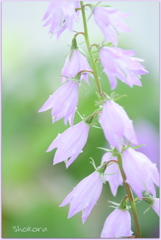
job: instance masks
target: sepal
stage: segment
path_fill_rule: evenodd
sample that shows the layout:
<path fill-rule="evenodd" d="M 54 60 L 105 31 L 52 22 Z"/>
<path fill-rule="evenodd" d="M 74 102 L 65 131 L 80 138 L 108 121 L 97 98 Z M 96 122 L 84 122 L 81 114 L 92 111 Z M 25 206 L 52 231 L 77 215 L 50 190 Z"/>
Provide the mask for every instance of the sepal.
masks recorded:
<path fill-rule="evenodd" d="M 148 196 L 150 197 L 143 197 L 142 199 L 150 205 L 144 212 L 144 214 L 150 210 L 153 205 L 155 201 L 155 198 L 151 195 Z"/>
<path fill-rule="evenodd" d="M 116 209 L 120 209 L 122 211 L 127 211 L 132 207 L 127 205 L 129 200 L 128 196 L 127 196 L 120 202 L 122 203 L 118 203 L 111 201 L 107 201 L 110 203 L 114 205 L 115 206 L 109 206 L 115 208 Z"/>
<path fill-rule="evenodd" d="M 79 49 L 78 48 L 77 42 L 75 36 L 72 40 L 71 48 L 70 49 L 70 53 L 69 58 L 70 60 L 72 56 L 75 49 Z"/>
<path fill-rule="evenodd" d="M 146 202 L 151 205 L 153 205 L 155 201 L 155 198 L 151 195 L 148 197 L 143 197 L 142 199 Z"/>
<path fill-rule="evenodd" d="M 132 207 L 127 205 L 129 200 L 129 198 L 127 195 L 122 201 L 119 206 L 118 208 L 123 211 L 124 211 L 128 210 Z"/>

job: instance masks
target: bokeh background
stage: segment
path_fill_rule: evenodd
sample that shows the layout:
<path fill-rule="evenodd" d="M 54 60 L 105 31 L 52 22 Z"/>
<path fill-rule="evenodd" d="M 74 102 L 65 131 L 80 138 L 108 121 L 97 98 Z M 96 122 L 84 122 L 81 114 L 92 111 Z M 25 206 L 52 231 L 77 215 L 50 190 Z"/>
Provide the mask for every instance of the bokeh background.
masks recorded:
<path fill-rule="evenodd" d="M 66 30 L 57 42 L 55 35 L 51 39 L 48 33 L 48 27 L 43 28 L 42 18 L 48 6 L 48 2 L 2 2 L 2 133 L 2 157 L 3 231 L 3 238 L 99 238 L 105 219 L 113 210 L 107 200 L 120 202 L 125 195 L 124 187 L 119 187 L 117 197 L 112 196 L 108 183 L 104 187 L 101 196 L 84 225 L 81 222 L 81 212 L 67 220 L 69 205 L 59 209 L 59 206 L 69 192 L 84 178 L 95 170 L 89 162 L 92 156 L 98 166 L 104 153 L 96 147 L 107 147 L 107 143 L 101 129 L 91 128 L 88 140 L 83 153 L 79 155 L 75 162 L 66 170 L 64 163 L 52 165 L 55 150 L 49 153 L 45 152 L 58 133 L 62 133 L 69 126 L 64 126 L 62 119 L 52 125 L 50 111 L 38 113 L 39 109 L 47 99 L 61 84 L 60 74 L 65 61 L 65 54 L 69 51 L 69 47 L 73 34 Z M 119 94 L 127 94 L 127 98 L 122 98 L 118 103 L 123 106 L 134 124 L 139 143 L 147 146 L 140 148 L 159 168 L 159 2 L 114 2 L 105 3 L 124 12 L 130 13 L 129 17 L 124 20 L 131 29 L 131 33 L 121 33 L 119 39 L 119 47 L 136 51 L 136 57 L 145 59 L 145 67 L 150 72 L 142 77 L 142 87 L 135 86 L 131 88 L 118 80 L 118 87 L 114 90 Z M 142 234 L 144 238 L 154 238 L 159 236 L 159 219 L 155 212 L 151 210 L 144 215 L 143 213 L 148 207 L 147 203 L 141 202 L 137 206 Z M 85 88 L 79 88 L 79 102 L 78 109 L 81 114 L 89 115 L 95 108 L 94 103 L 97 99 L 95 82 L 90 78 L 90 86 L 84 83 Z M 104 38 L 92 17 L 88 22 L 91 43 L 100 43 Z M 13 232 L 13 226 L 23 228 L 29 226 L 47 228 L 47 232 Z M 107 93 L 111 92 L 107 77 L 102 73 L 101 78 L 102 89 Z M 80 23 L 76 23 L 74 29 L 78 31 L 83 31 L 80 14 Z M 80 118 L 76 113 L 75 123 L 80 122 Z M 79 36 L 78 41 L 83 43 L 83 37 Z M 82 49 L 86 51 L 85 44 L 81 44 Z M 98 68 L 100 75 L 102 70 L 98 64 Z M 87 16 L 91 11 L 87 9 Z M 131 228 L 134 232 L 134 224 Z M 157 198 L 159 193 L 157 188 Z"/>

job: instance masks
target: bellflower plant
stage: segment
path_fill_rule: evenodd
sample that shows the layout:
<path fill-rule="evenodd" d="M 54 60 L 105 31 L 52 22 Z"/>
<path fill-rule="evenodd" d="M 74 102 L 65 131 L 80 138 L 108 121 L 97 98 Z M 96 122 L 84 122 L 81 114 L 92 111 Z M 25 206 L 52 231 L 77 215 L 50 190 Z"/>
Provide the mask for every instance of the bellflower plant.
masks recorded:
<path fill-rule="evenodd" d="M 116 46 L 117 46 L 118 42 L 118 33 L 121 32 L 129 32 L 130 30 L 128 26 L 120 19 L 129 16 L 129 14 L 121 12 L 113 8 L 109 7 L 105 8 L 106 7 L 94 7 L 93 11 L 93 15 L 96 23 L 104 34 L 105 41 L 108 41 L 112 43 Z"/>
<path fill-rule="evenodd" d="M 73 126 L 73 122 L 76 109 L 78 102 L 78 88 L 79 84 L 77 82 L 69 80 L 69 81 L 62 86 L 52 95 L 49 98 L 44 104 L 39 111 L 40 112 L 42 112 L 48 110 L 52 108 L 52 117 L 53 123 L 64 117 L 64 122 L 66 125 L 68 120 L 71 126 L 72 124 Z"/>
<path fill-rule="evenodd" d="M 77 157 L 82 151 L 83 148 L 86 143 L 88 137 L 88 133 L 90 128 L 90 126 L 83 121 L 82 121 L 72 127 L 68 128 L 64 133 L 58 135 L 54 141 L 51 144 L 47 150 L 47 152 L 51 151 L 55 148 L 58 148 L 55 154 L 55 155 L 54 159 L 53 164 L 61 163 L 59 162 L 65 161 L 67 169 L 69 166 Z"/>
<path fill-rule="evenodd" d="M 96 203 L 101 194 L 103 185 L 103 182 L 99 172 L 96 171 L 94 172 L 84 179 L 75 187 L 71 193 L 69 193 L 60 206 L 61 207 L 67 205 L 65 204 L 70 204 L 70 207 L 68 217 L 69 218 L 71 217 L 80 211 L 82 211 L 82 222 L 84 223 L 89 215 L 92 209 Z"/>
<path fill-rule="evenodd" d="M 118 186 L 124 186 L 126 191 L 126 195 L 119 204 L 112 202 L 115 209 L 107 218 L 102 229 L 101 238 L 141 238 L 141 233 L 138 214 L 137 213 L 137 204 L 140 204 L 143 200 L 149 203 L 151 208 L 159 215 L 159 200 L 157 196 L 156 186 L 159 186 L 159 174 L 156 165 L 145 155 L 135 150 L 143 145 L 137 145 L 138 143 L 132 121 L 128 116 L 124 109 L 116 102 L 121 96 L 113 92 L 108 95 L 107 90 L 103 91 L 101 84 L 101 75 L 97 68 L 97 62 L 101 64 L 109 80 L 112 90 L 117 87 L 117 78 L 130 87 L 137 86 L 142 86 L 140 79 L 142 75 L 149 72 L 139 63 L 145 61 L 135 57 L 135 51 L 118 48 L 118 34 L 121 32 L 130 32 L 129 28 L 121 19 L 130 15 L 117 10 L 110 6 L 103 5 L 99 6 L 100 2 L 94 4 L 79 2 L 58 2 L 52 1 L 49 5 L 48 9 L 44 16 L 45 26 L 50 25 L 49 33 L 56 34 L 58 38 L 65 29 L 71 30 L 72 39 L 69 39 L 72 43 L 61 71 L 62 85 L 44 104 L 38 112 L 41 112 L 52 109 L 52 118 L 54 123 L 64 117 L 64 124 L 70 123 L 70 127 L 65 130 L 62 134 L 58 134 L 47 150 L 48 153 L 57 147 L 53 162 L 54 165 L 64 161 L 67 169 L 74 162 L 83 149 L 87 141 L 90 127 L 101 128 L 109 145 L 109 149 L 97 147 L 106 151 L 102 158 L 100 167 L 96 167 L 94 160 L 92 161 L 95 171 L 79 183 L 65 198 L 60 207 L 70 204 L 68 219 L 82 210 L 82 222 L 84 223 L 89 216 L 94 206 L 101 195 L 103 184 L 108 182 L 113 196 L 117 195 Z M 84 80 L 87 84 L 89 75 L 94 79 L 97 89 L 97 94 L 98 100 L 96 101 L 97 109 L 89 113 L 88 117 L 83 116 L 81 121 L 74 124 L 74 118 L 76 110 L 78 106 L 78 89 L 79 85 L 83 86 Z M 95 21 L 98 26 L 104 35 L 104 40 L 100 45 L 94 42 L 90 43 L 86 13 L 88 6 L 90 10 L 88 20 L 93 15 Z M 83 36 L 88 53 L 83 53 L 80 47 L 77 43 L 77 39 L 80 35 Z M 81 11 L 82 17 L 83 29 L 76 31 L 73 27 L 74 22 L 78 20 Z M 134 237 L 131 228 L 131 215 L 133 216 L 134 224 Z M 97 47 L 97 51 L 93 51 L 93 47 Z M 133 195 L 133 191 L 137 196 L 135 199 Z M 88 64 L 88 57 L 90 61 Z"/>
<path fill-rule="evenodd" d="M 57 34 L 57 38 L 59 38 L 59 37 L 63 31 L 67 28 L 72 32 L 73 28 L 73 23 L 74 21 L 78 21 L 78 16 L 79 12 L 77 12 L 76 13 L 75 8 L 79 8 L 79 3 L 78 1 L 72 2 L 61 1 L 59 2 L 51 2 L 49 5 L 48 9 L 43 18 L 43 21 L 47 20 L 46 21 L 44 25 L 45 26 L 51 25 L 50 26 L 49 33 L 53 34 L 51 35 Z"/>
<path fill-rule="evenodd" d="M 145 61 L 142 59 L 133 57 L 135 54 L 135 52 L 130 50 L 126 50 L 115 47 L 102 47 L 100 50 L 100 56 L 104 71 L 108 77 L 111 87 L 112 90 L 116 88 L 117 84 L 117 82 L 116 78 L 117 78 L 131 87 L 134 85 L 142 86 L 142 84 L 140 80 L 140 75 L 142 75 L 148 73 L 148 71 L 144 69 L 144 65 L 143 67 L 139 62 L 140 60 L 140 62 Z"/>

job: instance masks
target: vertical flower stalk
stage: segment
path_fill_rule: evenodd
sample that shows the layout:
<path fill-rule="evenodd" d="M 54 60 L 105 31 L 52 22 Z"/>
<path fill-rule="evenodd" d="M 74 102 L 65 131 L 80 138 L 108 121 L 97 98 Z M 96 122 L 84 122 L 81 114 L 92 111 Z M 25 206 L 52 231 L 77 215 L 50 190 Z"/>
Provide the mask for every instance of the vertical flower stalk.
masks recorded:
<path fill-rule="evenodd" d="M 85 11 L 83 5 L 83 1 L 80 2 L 81 8 L 83 21 L 84 31 L 84 35 L 87 47 L 89 54 L 92 64 L 95 81 L 97 86 L 100 97 L 102 95 L 102 91 L 98 75 L 97 68 L 95 62 L 95 61 L 91 52 L 90 47 L 90 43 L 88 34 L 88 30 L 87 25 Z"/>
<path fill-rule="evenodd" d="M 100 83 L 98 76 L 96 65 L 92 54 L 90 48 L 90 44 L 89 40 L 88 31 L 87 25 L 85 12 L 83 4 L 83 1 L 80 2 L 81 8 L 83 21 L 84 29 L 84 33 L 85 39 L 89 54 L 92 63 L 94 75 L 95 80 L 98 90 L 100 96 L 102 96 L 102 91 Z M 126 181 L 126 177 L 122 167 L 122 162 L 121 155 L 118 155 L 119 165 L 119 166 L 123 180 L 124 180 L 124 184 L 130 201 L 134 218 L 134 220 L 136 231 L 136 235 L 139 239 L 141 237 L 140 228 L 138 220 L 136 208 L 133 197 L 130 187 L 125 181 Z"/>

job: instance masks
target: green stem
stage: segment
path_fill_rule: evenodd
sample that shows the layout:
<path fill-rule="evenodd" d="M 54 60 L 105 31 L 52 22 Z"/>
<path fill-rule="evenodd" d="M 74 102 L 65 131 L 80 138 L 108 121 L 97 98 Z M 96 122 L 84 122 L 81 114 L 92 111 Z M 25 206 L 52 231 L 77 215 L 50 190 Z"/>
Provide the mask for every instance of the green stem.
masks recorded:
<path fill-rule="evenodd" d="M 98 90 L 100 96 L 102 95 L 102 91 L 98 76 L 97 69 L 94 58 L 91 52 L 90 44 L 89 40 L 88 31 L 87 25 L 85 12 L 83 4 L 83 1 L 81 1 L 80 4 L 81 4 L 81 8 L 83 21 L 84 31 L 84 35 L 86 43 L 88 50 L 89 55 L 92 63 L 93 71 L 95 80 Z"/>
<path fill-rule="evenodd" d="M 136 232 L 136 236 L 137 238 L 141 238 L 141 235 L 139 223 L 138 219 L 137 212 L 135 204 L 135 201 L 130 187 L 128 183 L 126 183 L 126 176 L 123 169 L 122 164 L 122 158 L 120 154 L 117 155 L 118 159 L 118 163 L 120 170 L 124 183 L 125 188 L 128 195 L 131 206 L 132 211 L 133 215 L 134 221 Z"/>

